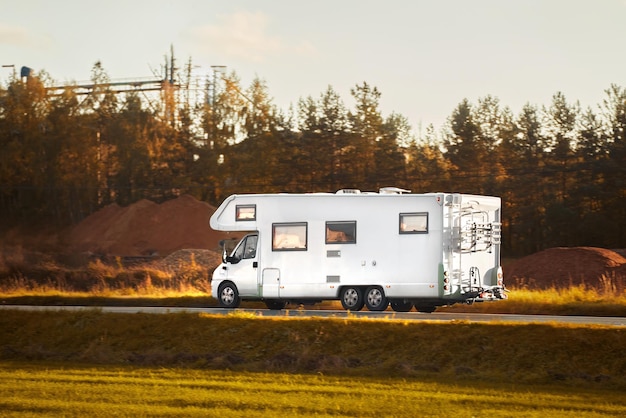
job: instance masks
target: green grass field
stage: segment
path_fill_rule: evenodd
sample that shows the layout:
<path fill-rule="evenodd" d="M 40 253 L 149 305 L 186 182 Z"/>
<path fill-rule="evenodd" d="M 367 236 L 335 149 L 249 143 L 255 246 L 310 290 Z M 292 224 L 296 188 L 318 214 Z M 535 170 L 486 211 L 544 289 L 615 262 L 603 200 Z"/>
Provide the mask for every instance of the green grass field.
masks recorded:
<path fill-rule="evenodd" d="M 403 417 L 420 416 L 443 417 L 453 416 L 464 417 L 586 417 L 625 416 L 626 402 L 622 392 L 581 387 L 558 387 L 546 385 L 504 385 L 464 380 L 440 381 L 387 377 L 344 377 L 315 374 L 260 373 L 189 369 L 86 366 L 49 364 L 0 363 L 0 408 L 3 417 L 24 416 L 108 417 L 112 416 L 147 417 L 163 416 L 206 417 Z"/>

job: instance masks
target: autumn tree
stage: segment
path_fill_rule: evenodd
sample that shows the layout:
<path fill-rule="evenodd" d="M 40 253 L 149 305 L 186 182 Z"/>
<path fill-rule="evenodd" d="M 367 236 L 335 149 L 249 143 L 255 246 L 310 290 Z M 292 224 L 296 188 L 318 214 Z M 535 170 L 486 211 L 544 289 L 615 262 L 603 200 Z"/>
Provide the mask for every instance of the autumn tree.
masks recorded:
<path fill-rule="evenodd" d="M 386 118 L 381 126 L 380 137 L 376 143 L 375 154 L 376 179 L 377 181 L 376 188 L 388 186 L 397 186 L 408 187 L 409 182 L 407 177 L 406 164 L 406 147 L 400 144 L 411 144 L 415 141 L 411 133 L 411 127 L 407 118 L 400 114 L 394 112 Z"/>
<path fill-rule="evenodd" d="M 446 156 L 453 166 L 453 176 L 456 182 L 455 190 L 465 190 L 465 191 L 478 194 L 482 192 L 482 185 L 483 175 L 485 171 L 482 166 L 486 152 L 486 144 L 481 141 L 480 134 L 480 129 L 474 120 L 474 116 L 472 106 L 468 100 L 464 99 L 461 103 L 459 103 L 448 120 L 448 124 L 449 128 L 443 139 L 443 143 L 446 152 Z"/>
<path fill-rule="evenodd" d="M 354 136 L 349 130 L 348 111 L 340 96 L 332 87 L 328 86 L 325 92 L 321 94 L 318 100 L 309 97 L 298 102 L 298 116 L 300 132 L 298 157 L 297 161 L 298 169 L 302 182 L 308 188 L 327 190 L 334 190 L 339 188 L 354 187 L 354 169 L 351 156 L 356 148 L 351 140 Z"/>
<path fill-rule="evenodd" d="M 508 171 L 508 185 L 513 191 L 505 203 L 511 224 L 508 236 L 504 238 L 509 241 L 511 248 L 523 254 L 527 254 L 542 249 L 540 244 L 544 236 L 544 221 L 542 217 L 545 210 L 547 195 L 542 186 L 543 156 L 546 142 L 542 132 L 541 116 L 537 107 L 530 104 L 525 104 L 515 121 L 518 133 L 503 143 L 505 147 L 509 158 Z"/>
<path fill-rule="evenodd" d="M 243 111 L 245 104 L 245 98 L 240 94 L 241 88 L 239 79 L 236 73 L 225 74 L 215 71 L 212 78 L 209 82 L 206 99 L 200 113 L 201 125 L 204 132 L 204 137 L 198 139 L 198 146 L 195 152 L 195 161 L 193 165 L 193 181 L 201 191 L 199 198 L 217 203 L 229 193 L 228 187 L 236 184 L 236 176 L 239 166 L 232 149 L 233 145 L 242 140 Z"/>
<path fill-rule="evenodd" d="M 282 116 L 278 111 L 271 98 L 266 83 L 257 78 L 252 81 L 245 93 L 246 102 L 245 121 L 246 138 L 237 147 L 245 149 L 237 155 L 246 156 L 244 173 L 250 178 L 257 178 L 260 182 L 253 186 L 252 191 L 263 192 L 281 192 L 287 189 L 293 178 L 295 147 L 293 136 L 289 133 Z"/>
<path fill-rule="evenodd" d="M 49 111 L 49 98 L 46 92 L 42 74 L 19 78 L 14 76 L 10 81 L 0 103 L 0 186 L 0 203 L 9 219 L 23 222 L 37 219 L 49 209 L 48 194 L 53 191 L 50 176 L 54 166 L 54 161 L 50 159 L 51 145 L 47 140 L 49 128 L 47 118 Z"/>
<path fill-rule="evenodd" d="M 601 106 L 602 117 L 605 122 L 605 132 L 607 140 L 603 147 L 606 151 L 601 170 L 602 182 L 605 192 L 602 197 L 602 203 L 606 209 L 603 214 L 610 220 L 610 226 L 605 229 L 606 239 L 606 245 L 612 248 L 618 248 L 624 245 L 624 238 L 626 234 L 626 210 L 626 162 L 626 88 L 615 85 L 611 85 L 605 92 L 605 98 Z"/>
<path fill-rule="evenodd" d="M 48 177 L 50 184 L 49 200 L 53 206 L 53 213 L 60 224 L 71 223 L 76 223 L 99 208 L 99 179 L 101 158 L 99 143 L 98 131 L 94 128 L 92 118 L 82 112 L 79 97 L 69 88 L 51 102 L 51 108 L 48 117 L 48 130 L 47 135 L 48 159 L 53 166 L 49 172 Z"/>
<path fill-rule="evenodd" d="M 593 245 L 604 240 L 607 236 L 606 232 L 616 227 L 608 215 L 612 209 L 605 203 L 614 196 L 606 189 L 604 168 L 609 160 L 609 138 L 601 119 L 592 109 L 588 109 L 580 115 L 578 131 L 579 132 L 576 153 L 576 162 L 574 166 L 572 175 L 573 179 L 572 204 L 579 217 L 579 228 L 577 233 L 582 240 L 577 241 L 584 245 Z"/>
<path fill-rule="evenodd" d="M 431 124 L 427 126 L 425 134 L 422 138 L 413 142 L 405 149 L 406 157 L 406 165 L 407 177 L 409 182 L 408 187 L 415 193 L 422 193 L 447 190 L 454 190 L 453 182 L 451 179 L 451 166 L 449 162 L 445 157 L 443 153 L 433 125 Z"/>
<path fill-rule="evenodd" d="M 379 90 L 365 82 L 363 83 L 352 88 L 350 92 L 356 103 L 354 111 L 350 113 L 351 127 L 356 136 L 355 151 L 355 156 L 359 158 L 354 160 L 355 167 L 358 171 L 358 177 L 359 183 L 369 190 L 377 187 L 377 180 L 376 153 L 377 143 L 381 138 L 381 132 L 383 120 L 379 106 L 381 94 Z"/>
<path fill-rule="evenodd" d="M 558 92 L 553 96 L 551 105 L 543 110 L 544 118 L 543 126 L 546 133 L 547 147 L 544 154 L 545 158 L 545 180 L 543 184 L 547 191 L 546 219 L 545 226 L 548 230 L 550 246 L 562 246 L 571 245 L 578 233 L 579 220 L 571 205 L 575 203 L 572 198 L 572 193 L 575 165 L 575 149 L 577 145 L 578 135 L 576 128 L 579 109 L 577 104 L 569 104 L 562 92 Z"/>
<path fill-rule="evenodd" d="M 504 185 L 507 180 L 506 167 L 508 163 L 508 157 L 502 153 L 502 143 L 516 133 L 516 128 L 511 110 L 507 107 L 502 107 L 498 98 L 490 95 L 478 99 L 478 103 L 473 109 L 473 120 L 477 127 L 478 136 L 479 164 L 479 169 L 482 184 L 481 193 L 491 195 L 501 195 L 504 190 Z"/>

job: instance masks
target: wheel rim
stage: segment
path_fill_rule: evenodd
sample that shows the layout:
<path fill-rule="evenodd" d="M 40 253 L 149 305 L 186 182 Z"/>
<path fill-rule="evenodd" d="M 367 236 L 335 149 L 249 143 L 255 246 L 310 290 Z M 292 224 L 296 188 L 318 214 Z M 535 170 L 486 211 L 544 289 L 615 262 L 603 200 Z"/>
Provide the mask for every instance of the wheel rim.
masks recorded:
<path fill-rule="evenodd" d="M 232 305 L 235 299 L 235 293 L 231 286 L 227 286 L 222 289 L 221 296 L 221 298 L 222 302 L 226 305 Z"/>
<path fill-rule="evenodd" d="M 364 302 L 363 292 L 360 288 L 356 287 L 345 287 L 342 288 L 340 297 L 341 303 L 344 309 L 351 311 L 359 311 L 364 307 Z"/>
<path fill-rule="evenodd" d="M 379 288 L 374 288 L 369 291 L 367 295 L 368 301 L 368 305 L 375 308 L 379 307 L 382 304 L 384 297 L 382 293 Z"/>
<path fill-rule="evenodd" d="M 343 300 L 346 306 L 350 307 L 354 307 L 358 304 L 359 300 L 359 295 L 356 289 L 352 288 L 348 288 L 344 293 Z"/>

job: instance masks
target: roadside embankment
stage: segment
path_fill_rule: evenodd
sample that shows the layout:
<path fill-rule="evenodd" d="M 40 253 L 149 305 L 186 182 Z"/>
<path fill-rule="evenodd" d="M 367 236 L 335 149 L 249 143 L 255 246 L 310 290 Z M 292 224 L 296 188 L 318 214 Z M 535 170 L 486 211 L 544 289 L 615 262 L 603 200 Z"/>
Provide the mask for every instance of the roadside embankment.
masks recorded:
<path fill-rule="evenodd" d="M 3 310 L 0 321 L 0 361 L 45 361 L 111 365 L 127 364 L 146 366 L 183 367 L 248 371 L 318 373 L 343 375 L 450 378 L 512 382 L 578 384 L 626 388 L 626 329 L 617 327 L 532 324 L 421 323 L 359 319 L 285 318 L 266 318 L 235 312 L 225 317 L 186 313 L 161 315 L 145 314 L 112 314 L 94 310 L 80 312 L 31 312 Z"/>

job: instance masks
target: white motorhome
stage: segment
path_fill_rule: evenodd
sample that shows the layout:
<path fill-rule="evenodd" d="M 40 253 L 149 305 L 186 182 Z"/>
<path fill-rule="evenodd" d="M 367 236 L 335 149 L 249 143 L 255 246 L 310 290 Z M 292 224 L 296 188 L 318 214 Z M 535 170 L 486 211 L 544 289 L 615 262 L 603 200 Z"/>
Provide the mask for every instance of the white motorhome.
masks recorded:
<path fill-rule="evenodd" d="M 383 188 L 378 193 L 353 190 L 341 190 L 337 193 L 232 195 L 223 202 L 209 220 L 213 230 L 247 232 L 229 256 L 224 253 L 223 262 L 214 272 L 212 280 L 212 294 L 224 308 L 237 308 L 242 300 L 261 300 L 271 309 L 283 309 L 287 303 L 313 303 L 325 300 L 340 300 L 345 309 L 357 311 L 365 306 L 372 311 L 386 310 L 389 304 L 396 311 L 409 311 L 413 307 L 422 312 L 433 312 L 437 307 L 461 302 L 488 301 L 506 298 L 500 261 L 501 202 L 499 197 L 444 193 L 412 194 L 399 188 Z"/>

